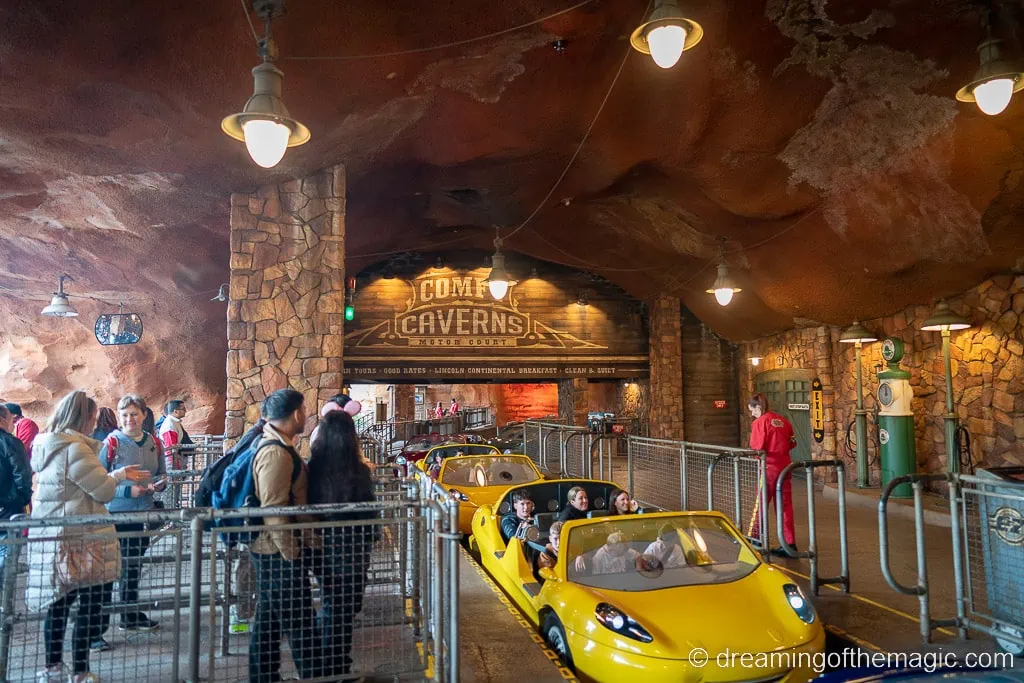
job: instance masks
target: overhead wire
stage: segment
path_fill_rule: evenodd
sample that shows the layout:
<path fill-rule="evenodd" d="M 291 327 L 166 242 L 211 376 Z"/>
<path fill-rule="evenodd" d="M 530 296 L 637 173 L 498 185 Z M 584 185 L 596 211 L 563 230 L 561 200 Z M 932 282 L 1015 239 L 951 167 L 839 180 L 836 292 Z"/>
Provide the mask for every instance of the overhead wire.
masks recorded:
<path fill-rule="evenodd" d="M 246 4 L 246 0 L 240 0 L 242 8 L 252 34 L 253 38 L 257 45 L 259 45 L 259 37 L 257 33 L 248 8 Z"/>
<path fill-rule="evenodd" d="M 531 214 L 516 228 L 501 239 L 509 239 L 529 224 L 534 217 L 538 214 L 559 186 L 577 158 L 588 139 L 605 107 L 617 83 L 633 49 L 631 45 L 627 45 L 626 52 L 612 81 L 599 107 L 578 146 L 554 184 Z M 653 0 L 650 1 L 644 11 L 645 18 L 650 10 Z"/>
<path fill-rule="evenodd" d="M 483 41 L 525 29 L 573 11 L 591 3 L 596 0 L 583 0 L 567 8 L 517 26 L 475 37 L 431 46 L 403 50 L 354 55 L 318 56 L 287 56 L 280 59 L 290 61 L 349 61 L 373 59 L 423 53 L 447 49 Z"/>

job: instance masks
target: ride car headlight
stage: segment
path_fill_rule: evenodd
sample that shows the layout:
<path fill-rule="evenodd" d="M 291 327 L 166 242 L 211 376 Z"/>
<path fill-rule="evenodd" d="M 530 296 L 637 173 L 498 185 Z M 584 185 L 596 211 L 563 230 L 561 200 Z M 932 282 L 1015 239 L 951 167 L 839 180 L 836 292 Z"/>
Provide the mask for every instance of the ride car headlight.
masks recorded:
<path fill-rule="evenodd" d="M 449 492 L 450 497 L 463 502 L 467 502 L 471 499 L 464 493 L 455 489 L 451 489 Z"/>
<path fill-rule="evenodd" d="M 784 584 L 783 589 L 787 602 L 801 620 L 809 624 L 814 622 L 816 617 L 814 609 L 801 590 L 796 584 Z"/>
<path fill-rule="evenodd" d="M 396 457 L 395 462 L 398 465 L 403 465 L 407 464 L 407 459 L 403 456 L 400 455 Z"/>
<path fill-rule="evenodd" d="M 647 643 L 652 642 L 653 638 L 648 631 L 632 618 L 608 603 L 599 603 L 595 611 L 597 621 L 610 630 L 635 640 Z"/>

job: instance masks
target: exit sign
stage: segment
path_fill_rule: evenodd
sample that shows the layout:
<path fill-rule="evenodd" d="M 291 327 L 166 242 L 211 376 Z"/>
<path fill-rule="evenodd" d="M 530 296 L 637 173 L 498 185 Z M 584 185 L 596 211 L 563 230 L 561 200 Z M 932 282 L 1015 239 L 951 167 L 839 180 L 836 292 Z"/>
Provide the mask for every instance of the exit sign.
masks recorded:
<path fill-rule="evenodd" d="M 621 434 L 625 433 L 625 424 L 612 424 L 612 433 L 617 434 Z"/>
<path fill-rule="evenodd" d="M 715 409 L 725 409 L 727 406 L 726 400 L 714 400 L 713 403 Z"/>

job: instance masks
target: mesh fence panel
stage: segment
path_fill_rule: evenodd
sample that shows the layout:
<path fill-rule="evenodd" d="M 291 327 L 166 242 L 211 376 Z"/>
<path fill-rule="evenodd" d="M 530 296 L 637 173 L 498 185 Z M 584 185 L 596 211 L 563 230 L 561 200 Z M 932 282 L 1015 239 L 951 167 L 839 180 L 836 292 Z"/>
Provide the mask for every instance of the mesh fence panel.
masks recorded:
<path fill-rule="evenodd" d="M 524 454 L 530 457 L 531 459 L 539 468 L 542 467 L 541 454 L 541 426 L 528 421 L 523 425 L 524 433 Z"/>
<path fill-rule="evenodd" d="M 543 468 L 549 473 L 556 476 L 563 476 L 560 450 L 561 436 L 561 428 L 557 425 L 542 425 L 540 441 L 541 447 L 541 456 L 543 464 Z"/>
<path fill-rule="evenodd" d="M 669 441 L 637 437 L 628 439 L 629 465 L 631 469 L 632 495 L 642 506 L 653 506 L 671 510 L 681 509 L 680 442 Z"/>
<path fill-rule="evenodd" d="M 428 517 L 436 514 L 440 531 L 448 522 L 434 503 L 387 503 L 287 509 L 303 516 L 279 519 L 293 523 L 272 526 L 273 537 L 308 546 L 289 559 L 279 553 L 266 554 L 268 533 L 259 517 L 245 530 L 263 534 L 255 546 L 230 542 L 221 533 L 193 532 L 208 510 L 187 521 L 181 513 L 117 514 L 105 520 L 66 518 L 57 521 L 64 526 L 43 527 L 37 519 L 24 524 L 33 528 L 26 539 L 15 524 L 5 523 L 2 614 L 5 628 L 0 631 L 0 680 L 34 681 L 49 667 L 54 680 L 88 670 L 109 681 L 183 681 L 197 665 L 200 678 L 222 681 L 249 680 L 251 671 L 265 671 L 267 680 L 294 677 L 303 681 L 334 680 L 347 674 L 391 677 L 423 677 L 433 641 L 447 635 L 457 596 L 448 594 L 430 629 L 425 626 L 427 581 L 441 585 L 452 570 L 447 544 L 457 542 L 428 534 Z M 429 567 L 426 548 L 440 548 Z M 198 635 L 198 649 L 191 648 L 190 629 Z"/>
<path fill-rule="evenodd" d="M 973 478 L 961 486 L 962 501 L 961 510 L 964 540 L 967 604 L 970 615 L 992 622 L 998 627 L 1014 629 L 1019 633 L 1024 632 L 1024 483 L 986 484 Z"/>
<path fill-rule="evenodd" d="M 566 429 L 562 434 L 560 438 L 565 451 L 565 470 L 562 475 L 566 477 L 585 478 L 591 477 L 589 465 L 590 453 L 590 433 L 585 430 L 579 429 L 572 430 Z"/>

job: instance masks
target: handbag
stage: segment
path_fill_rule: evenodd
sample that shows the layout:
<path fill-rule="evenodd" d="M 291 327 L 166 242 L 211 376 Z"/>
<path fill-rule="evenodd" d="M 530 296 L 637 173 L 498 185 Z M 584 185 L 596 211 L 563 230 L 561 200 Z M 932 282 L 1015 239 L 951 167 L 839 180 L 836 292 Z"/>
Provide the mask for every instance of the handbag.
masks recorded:
<path fill-rule="evenodd" d="M 70 590 L 90 586 L 111 583 L 119 577 L 121 570 L 120 547 L 105 536 L 108 535 L 101 532 L 95 535 L 69 536 L 62 537 L 58 542 L 57 554 L 55 566 L 58 584 Z"/>

